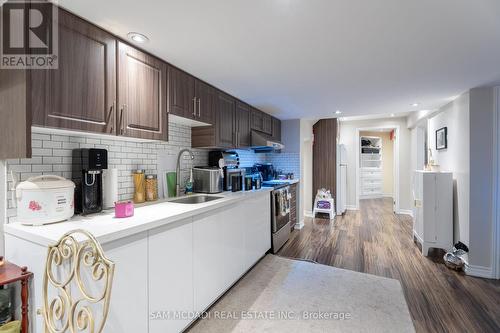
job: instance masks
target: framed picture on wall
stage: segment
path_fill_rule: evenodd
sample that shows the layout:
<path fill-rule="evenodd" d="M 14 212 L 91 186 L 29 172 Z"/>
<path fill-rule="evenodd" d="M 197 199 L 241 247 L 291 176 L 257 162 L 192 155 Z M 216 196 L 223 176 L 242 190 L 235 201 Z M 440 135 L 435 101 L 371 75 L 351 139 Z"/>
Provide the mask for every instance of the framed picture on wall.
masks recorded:
<path fill-rule="evenodd" d="M 436 150 L 440 150 L 447 149 L 447 127 L 444 127 L 437 130 L 436 131 Z"/>

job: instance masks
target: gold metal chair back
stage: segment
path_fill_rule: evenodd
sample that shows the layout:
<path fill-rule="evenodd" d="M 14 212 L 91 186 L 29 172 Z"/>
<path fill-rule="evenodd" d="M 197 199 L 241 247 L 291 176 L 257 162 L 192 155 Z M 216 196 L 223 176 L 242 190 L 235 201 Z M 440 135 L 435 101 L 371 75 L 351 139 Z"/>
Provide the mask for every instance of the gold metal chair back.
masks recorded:
<path fill-rule="evenodd" d="M 62 333 L 67 332 L 74 333 L 81 332 L 98 333 L 102 332 L 108 315 L 114 270 L 114 263 L 105 257 L 101 246 L 94 236 L 84 230 L 74 230 L 66 234 L 55 244 L 48 247 L 45 271 L 43 279 L 43 313 L 46 333 Z M 100 317 L 93 314 L 99 313 Z"/>

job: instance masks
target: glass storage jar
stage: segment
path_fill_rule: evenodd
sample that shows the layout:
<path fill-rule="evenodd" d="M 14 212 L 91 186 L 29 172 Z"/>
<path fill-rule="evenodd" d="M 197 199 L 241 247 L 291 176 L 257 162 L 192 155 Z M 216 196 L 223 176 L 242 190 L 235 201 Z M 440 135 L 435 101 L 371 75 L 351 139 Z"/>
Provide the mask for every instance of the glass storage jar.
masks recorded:
<path fill-rule="evenodd" d="M 158 200 L 158 184 L 157 175 L 156 175 L 151 174 L 146 176 L 146 201 L 154 201 Z"/>
<path fill-rule="evenodd" d="M 145 177 L 145 171 L 143 170 L 135 170 L 133 173 L 134 190 L 134 194 L 133 199 L 134 203 L 142 203 L 146 201 L 146 197 L 145 192 L 146 192 Z"/>

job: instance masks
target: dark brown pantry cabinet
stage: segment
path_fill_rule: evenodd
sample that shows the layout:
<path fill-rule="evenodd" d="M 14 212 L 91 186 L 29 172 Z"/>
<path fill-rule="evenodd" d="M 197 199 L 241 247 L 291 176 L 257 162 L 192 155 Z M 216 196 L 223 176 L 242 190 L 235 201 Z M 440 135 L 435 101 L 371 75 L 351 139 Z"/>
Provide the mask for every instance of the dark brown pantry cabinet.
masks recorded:
<path fill-rule="evenodd" d="M 250 106 L 239 101 L 236 103 L 235 114 L 235 122 L 234 126 L 235 138 L 235 147 L 242 148 L 249 147 L 251 143 L 250 114 L 251 116 L 250 110 Z"/>
<path fill-rule="evenodd" d="M 168 136 L 167 103 L 167 69 L 168 65 L 164 62 L 156 58 L 138 50 L 124 43 L 119 42 L 118 70 L 118 108 L 117 123 L 119 135 L 148 139 L 167 140 Z"/>
<path fill-rule="evenodd" d="M 115 133 L 116 69 L 116 39 L 112 35 L 61 9 L 59 13 L 59 64 L 58 69 L 42 70 L 31 70 L 31 79 L 32 116 L 34 125 L 111 134 Z"/>

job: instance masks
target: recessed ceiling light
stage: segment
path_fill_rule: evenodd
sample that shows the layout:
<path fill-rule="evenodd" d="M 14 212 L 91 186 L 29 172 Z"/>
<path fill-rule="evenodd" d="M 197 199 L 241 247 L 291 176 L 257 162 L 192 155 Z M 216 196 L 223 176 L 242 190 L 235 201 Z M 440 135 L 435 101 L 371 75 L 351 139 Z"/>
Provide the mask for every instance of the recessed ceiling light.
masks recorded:
<path fill-rule="evenodd" d="M 410 104 L 412 107 L 417 107 L 421 104 L 419 103 L 415 103 L 417 102 Z"/>
<path fill-rule="evenodd" d="M 336 110 L 335 112 L 336 114 L 340 114 L 343 113 L 339 110 Z"/>
<path fill-rule="evenodd" d="M 395 114 L 393 113 L 390 114 L 391 117 L 395 117 Z"/>
<path fill-rule="evenodd" d="M 131 32 L 127 34 L 128 38 L 134 41 L 135 42 L 140 43 L 144 43 L 149 41 L 149 38 L 146 36 L 142 34 L 135 32 Z"/>

